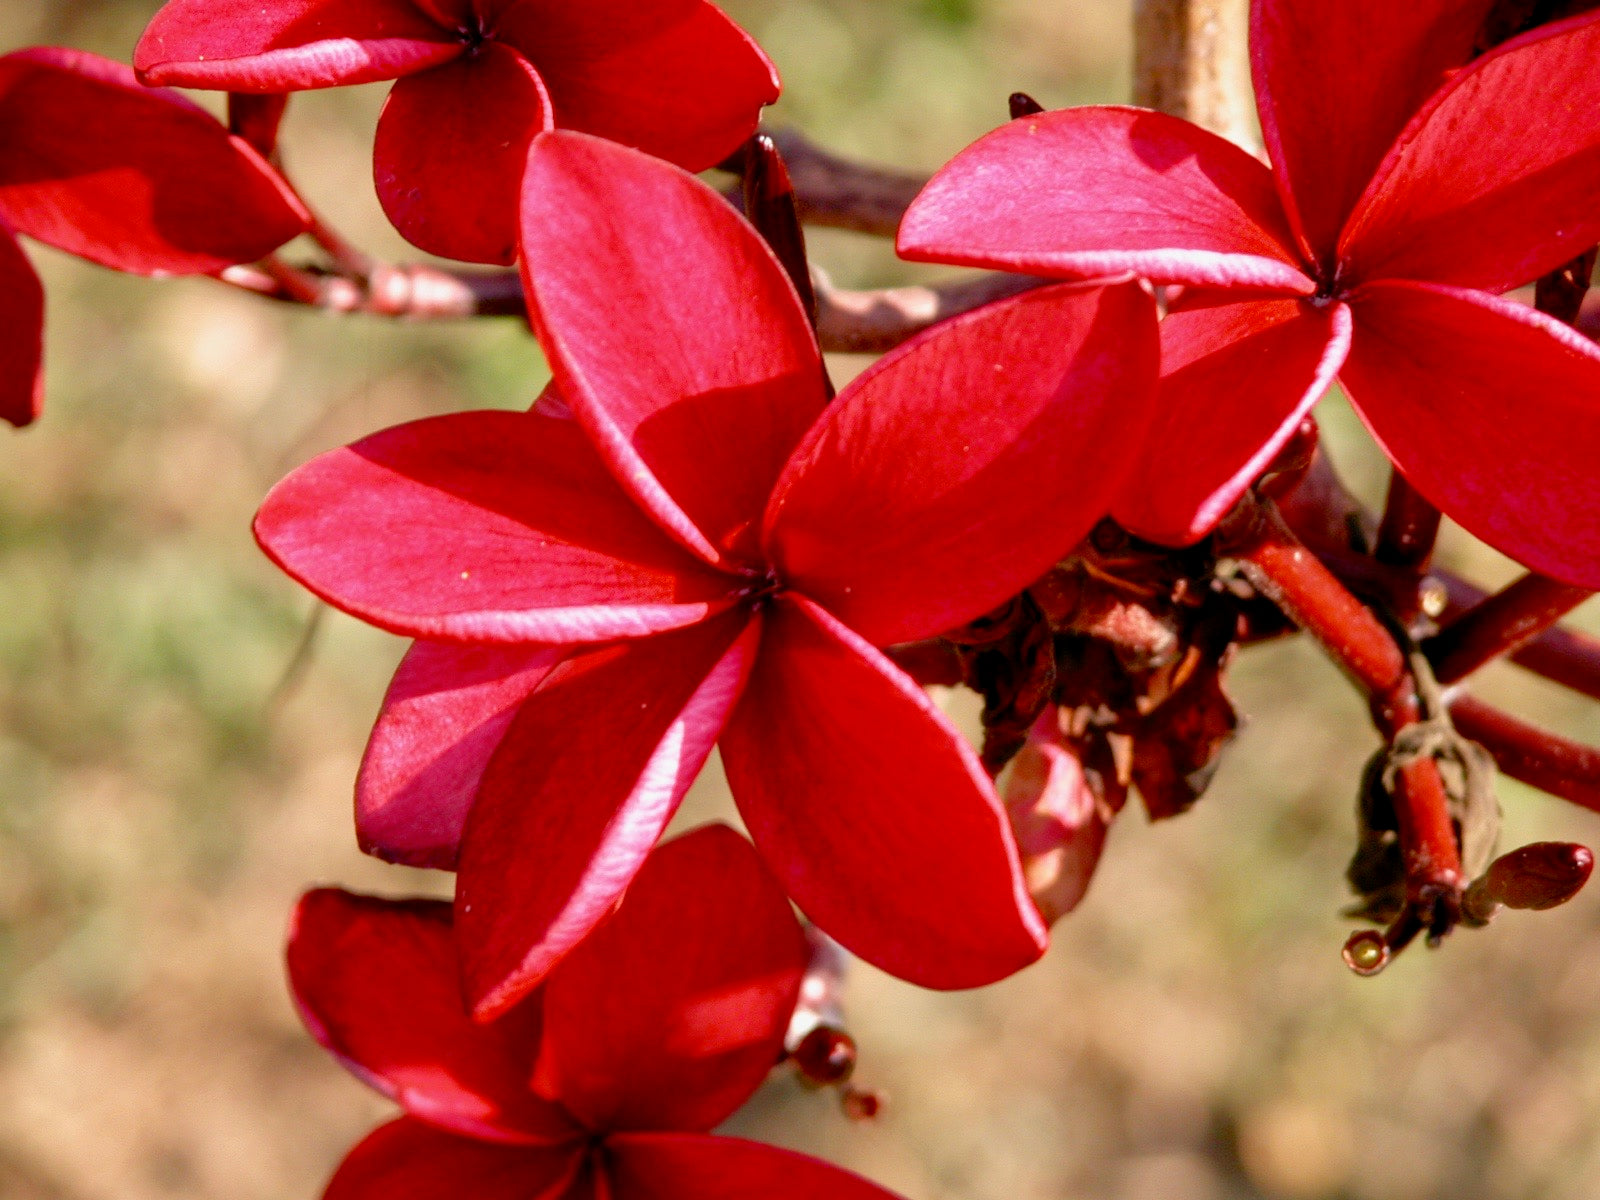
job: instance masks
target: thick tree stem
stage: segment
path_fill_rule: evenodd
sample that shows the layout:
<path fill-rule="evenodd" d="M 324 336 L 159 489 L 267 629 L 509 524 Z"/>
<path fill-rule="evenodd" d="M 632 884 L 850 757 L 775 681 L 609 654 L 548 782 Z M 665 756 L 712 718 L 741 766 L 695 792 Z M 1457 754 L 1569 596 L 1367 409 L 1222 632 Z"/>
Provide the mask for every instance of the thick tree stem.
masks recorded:
<path fill-rule="evenodd" d="M 1249 0 L 1135 0 L 1135 26 L 1134 103 L 1178 116 L 1248 147 L 1254 140 L 1252 121 L 1253 108 L 1248 47 Z"/>

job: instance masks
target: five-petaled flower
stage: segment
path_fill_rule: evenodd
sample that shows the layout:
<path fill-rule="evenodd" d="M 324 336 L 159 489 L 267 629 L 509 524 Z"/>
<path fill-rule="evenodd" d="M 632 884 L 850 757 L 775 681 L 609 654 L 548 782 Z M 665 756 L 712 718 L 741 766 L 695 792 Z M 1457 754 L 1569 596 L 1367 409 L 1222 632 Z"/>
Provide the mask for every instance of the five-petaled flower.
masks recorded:
<path fill-rule="evenodd" d="M 398 78 L 378 124 L 374 164 L 379 198 L 397 229 L 416 246 L 438 255 L 471 261 L 509 263 L 514 258 L 522 168 L 531 138 L 556 126 L 588 132 L 639 148 L 696 171 L 713 166 L 734 151 L 755 129 L 760 109 L 778 98 L 777 72 L 754 42 L 706 0 L 168 0 L 135 49 L 134 65 L 148 82 L 269 94 Z"/>
<path fill-rule="evenodd" d="M 52 47 L 19 51 L 0 58 L 0 418 L 21 427 L 37 417 L 40 404 L 44 297 L 40 281 L 15 239 L 18 233 L 116 270 L 143 275 L 201 274 L 260 258 L 305 230 L 308 217 L 303 207 L 271 166 L 206 112 L 173 92 L 141 86 L 127 66 L 85 52 Z"/>
<path fill-rule="evenodd" d="M 376 1130 L 349 1154 L 326 1189 L 326 1200 L 596 1200 L 726 1200 L 756 1196 L 777 1200 L 893 1200 L 890 1194 L 856 1176 L 804 1155 L 707 1132 L 745 1102 L 779 1059 L 807 960 L 806 944 L 785 898 L 744 840 L 725 827 L 708 827 L 664 844 L 641 870 L 621 907 L 529 997 L 492 1024 L 475 1024 L 466 1013 L 456 968 L 450 906 L 442 902 L 381 900 L 333 890 L 312 891 L 298 905 L 287 955 L 295 999 L 313 1035 L 364 1080 L 398 1101 L 406 1115 Z"/>
<path fill-rule="evenodd" d="M 1561 266 L 1600 238 L 1600 13 L 1544 26 L 1466 65 L 1490 0 L 1254 0 L 1252 42 L 1257 98 L 1272 171 L 1222 139 L 1162 114 L 1124 107 L 1085 108 L 1030 117 L 997 130 L 944 168 L 908 213 L 899 240 L 907 258 L 985 265 L 1063 277 L 1131 269 L 1157 282 L 1190 285 L 1163 324 L 1163 380 L 1158 423 L 1140 470 L 1113 512 L 1125 525 L 1160 542 L 1183 545 L 1204 535 L 1277 452 L 1336 375 L 1388 456 L 1421 493 L 1478 537 L 1536 570 L 1584 586 L 1600 586 L 1600 348 L 1556 321 L 1497 294 Z"/>
<path fill-rule="evenodd" d="M 528 989 L 609 910 L 654 843 L 719 738 L 730 787 L 758 848 L 804 912 L 846 946 L 883 969 L 930 987 L 991 983 L 1034 960 L 1045 945 L 998 799 L 974 752 L 915 684 L 874 648 L 930 636 L 983 614 L 1043 574 L 1101 518 L 1145 441 L 1156 374 L 1154 302 L 1141 285 L 1052 286 L 959 318 L 879 361 L 830 405 L 816 339 L 787 276 L 763 242 L 717 193 L 672 166 L 586 135 L 558 132 L 537 138 L 530 156 L 522 252 L 530 309 L 570 419 L 543 413 L 467 413 L 400 426 L 307 464 L 272 491 L 256 520 L 260 543 L 284 569 L 336 606 L 388 629 L 422 639 L 398 672 L 357 787 L 363 845 L 390 859 L 458 868 L 457 923 L 471 996 L 480 1015 L 500 1011 Z"/>

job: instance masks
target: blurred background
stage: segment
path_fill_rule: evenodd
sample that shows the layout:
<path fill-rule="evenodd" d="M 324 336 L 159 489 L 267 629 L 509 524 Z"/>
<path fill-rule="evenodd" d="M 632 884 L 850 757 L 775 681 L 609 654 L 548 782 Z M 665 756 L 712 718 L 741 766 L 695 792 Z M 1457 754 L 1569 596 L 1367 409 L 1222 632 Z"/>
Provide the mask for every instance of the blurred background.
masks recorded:
<path fill-rule="evenodd" d="M 307 885 L 331 882 L 391 893 L 446 890 L 449 880 L 380 866 L 354 850 L 349 799 L 358 756 L 401 643 L 335 614 L 311 628 L 312 601 L 267 565 L 249 538 L 249 518 L 270 483 L 317 452 L 401 420 L 469 407 L 526 407 L 546 376 L 536 347 L 514 320 L 426 327 L 325 318 L 256 301 L 202 281 L 135 281 L 38 249 L 49 296 L 47 413 L 37 429 L 0 438 L 0 1189 L 3 1200 L 291 1200 L 314 1197 L 346 1147 L 390 1111 L 309 1042 L 284 996 L 279 954 L 288 907 Z M 1232 672 L 1233 694 L 1250 721 L 1194 813 L 1154 829 L 1130 807 L 1086 903 L 1058 929 L 1047 960 L 1001 986 L 965 995 L 928 994 L 858 967 L 849 987 L 862 1081 L 892 1099 L 878 1123 L 850 1125 L 833 1098 L 777 1076 L 730 1128 L 835 1159 L 916 1200 L 1592 1200 L 1600 1177 L 1600 888 L 1553 914 L 1512 914 L 1433 953 L 1414 949 L 1378 980 L 1356 980 L 1339 962 L 1355 780 L 1374 743 L 1361 703 L 1311 647 L 1292 641 L 1247 653 Z M 1128 97 L 1130 0 L 727 0 L 784 71 L 787 95 L 775 115 L 837 150 L 928 171 L 1005 117 L 1007 93 L 1026 89 L 1050 107 Z M 384 86 L 298 97 L 286 125 L 288 164 L 309 196 L 362 246 L 398 258 L 412 257 L 385 225 L 370 188 L 370 134 Z M 47 41 L 127 57 L 156 2 L 0 3 L 0 50 Z M 1481 686 L 1493 700 L 1589 741 L 1600 741 L 1600 710 L 1502 668 Z M 1600 819 L 1505 782 L 1506 842 L 1600 837 Z M 914 278 L 880 242 L 827 233 L 812 248 L 839 282 L 863 287 Z M 1384 474 L 1341 400 L 1322 406 L 1344 473 L 1376 505 Z M 1448 529 L 1443 560 L 1489 585 L 1512 578 L 1512 566 Z M 714 765 L 689 802 L 683 823 L 732 814 Z M 865 363 L 839 360 L 841 380 Z"/>

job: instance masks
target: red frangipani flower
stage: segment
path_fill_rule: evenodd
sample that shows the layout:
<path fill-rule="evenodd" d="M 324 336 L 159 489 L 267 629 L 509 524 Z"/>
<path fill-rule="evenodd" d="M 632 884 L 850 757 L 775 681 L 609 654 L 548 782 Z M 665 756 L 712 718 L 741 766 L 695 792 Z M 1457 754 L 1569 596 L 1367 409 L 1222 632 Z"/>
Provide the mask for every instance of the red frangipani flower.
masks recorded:
<path fill-rule="evenodd" d="M 1588 15 L 1532 31 L 1450 74 L 1469 57 L 1489 0 L 1255 0 L 1251 35 L 1257 98 L 1272 170 L 1210 133 L 1154 112 L 1111 106 L 1033 116 L 995 131 L 944 168 L 908 213 L 899 240 L 904 256 L 1069 277 L 1120 269 L 1203 290 L 1185 293 L 1163 325 L 1163 382 L 1158 423 L 1146 461 L 1114 513 L 1126 526 L 1158 541 L 1181 545 L 1203 536 L 1279 449 L 1336 375 L 1376 439 L 1416 489 L 1480 538 L 1536 570 L 1584 586 L 1600 587 L 1600 351 L 1564 325 L 1495 294 L 1551 271 L 1600 240 L 1600 15 Z"/>
<path fill-rule="evenodd" d="M 725 827 L 708 827 L 675 840 L 651 854 L 618 910 L 529 997 L 491 1025 L 472 1022 L 461 997 L 449 904 L 423 901 L 395 902 L 324 889 L 306 895 L 297 909 L 287 956 L 292 989 L 309 1030 L 357 1075 L 398 1102 L 407 1115 L 379 1128 L 351 1151 L 326 1189 L 326 1200 L 670 1200 L 892 1200 L 890 1194 L 848 1172 L 787 1150 L 705 1133 L 742 1105 L 778 1061 L 807 960 L 805 941 L 785 898 L 744 840 Z"/>
<path fill-rule="evenodd" d="M 54 47 L 19 51 L 0 58 L 0 328 L 0 418 L 20 427 L 37 418 L 40 404 L 44 298 L 41 283 L 14 237 L 18 233 L 118 271 L 154 276 L 208 273 L 262 257 L 305 230 L 308 215 L 274 170 L 206 112 L 172 92 L 141 87 L 128 67 L 84 52 Z"/>
<path fill-rule="evenodd" d="M 429 252 L 467 261 L 510 263 L 514 259 L 520 186 L 527 147 L 536 133 L 558 127 L 585 131 L 636 147 L 698 172 L 730 155 L 755 129 L 760 109 L 778 98 L 777 72 L 754 42 L 706 0 L 172 0 L 154 18 L 135 51 L 134 65 L 148 82 L 253 93 L 278 93 L 399 78 L 379 119 L 374 174 L 383 209 L 407 240 Z"/>
<path fill-rule="evenodd" d="M 958 319 L 880 361 L 828 406 L 820 354 L 798 297 L 772 253 L 719 195 L 674 167 L 585 135 L 553 133 L 534 142 L 522 252 L 531 312 L 572 420 L 542 414 L 470 413 L 404 425 L 313 461 L 273 490 L 256 521 L 261 544 L 282 567 L 333 604 L 393 631 L 450 644 L 419 645 L 402 667 L 368 753 L 359 796 L 364 843 L 390 858 L 458 867 L 457 921 L 470 991 L 480 1014 L 499 1011 L 534 984 L 614 904 L 719 738 L 730 786 L 757 845 L 799 906 L 844 945 L 885 969 L 929 987 L 990 983 L 1035 959 L 1044 943 L 997 797 L 973 752 L 915 684 L 873 647 L 929 636 L 977 617 L 1036 579 L 1088 531 L 1120 487 L 1145 436 L 1155 371 L 1154 301 L 1141 286 L 1051 287 Z"/>

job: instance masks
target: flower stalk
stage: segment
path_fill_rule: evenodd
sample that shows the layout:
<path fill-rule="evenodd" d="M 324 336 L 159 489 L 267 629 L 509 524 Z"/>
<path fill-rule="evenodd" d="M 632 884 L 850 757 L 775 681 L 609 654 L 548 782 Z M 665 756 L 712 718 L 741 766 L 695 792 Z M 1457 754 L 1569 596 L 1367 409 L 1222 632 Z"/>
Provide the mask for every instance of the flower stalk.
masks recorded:
<path fill-rule="evenodd" d="M 1441 684 L 1457 683 L 1491 661 L 1521 649 L 1594 594 L 1588 589 L 1565 584 L 1535 573 L 1528 573 L 1503 590 L 1452 620 L 1441 632 L 1427 641 L 1424 648 Z"/>

